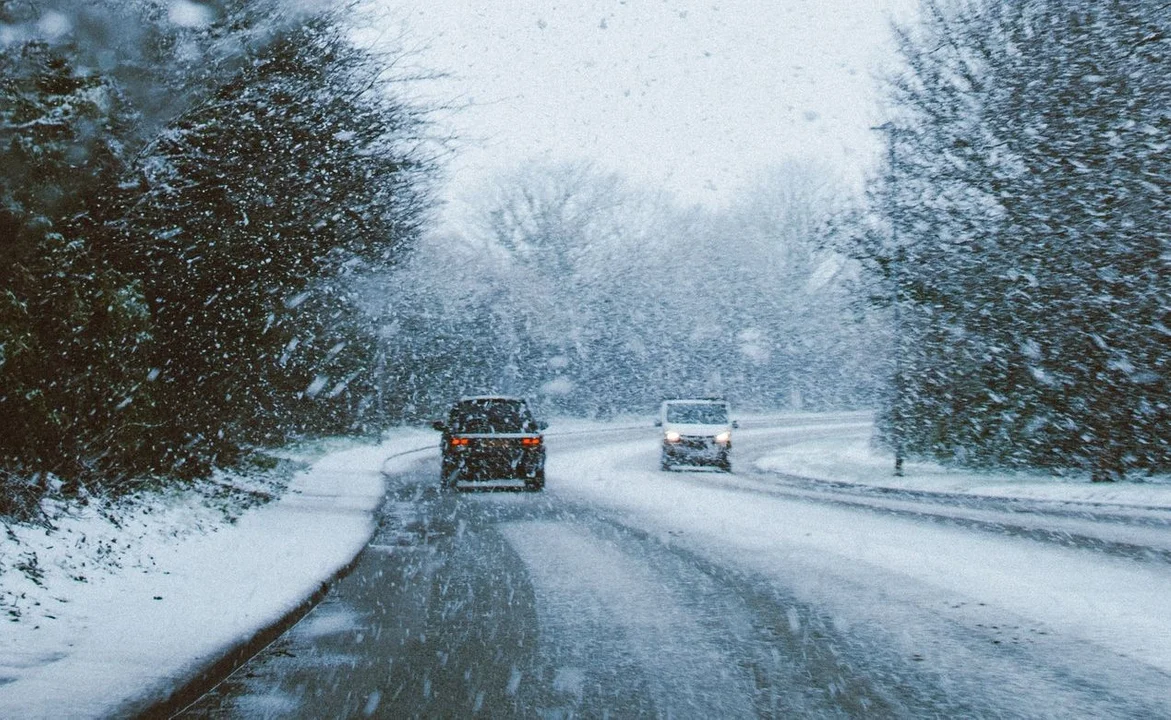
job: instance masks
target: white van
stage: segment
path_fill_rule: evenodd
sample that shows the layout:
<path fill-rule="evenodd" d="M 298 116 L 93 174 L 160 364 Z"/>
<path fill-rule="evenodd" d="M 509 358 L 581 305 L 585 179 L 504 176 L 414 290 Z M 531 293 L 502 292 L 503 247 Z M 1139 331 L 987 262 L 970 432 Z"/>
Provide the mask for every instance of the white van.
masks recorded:
<path fill-rule="evenodd" d="M 739 425 L 729 418 L 729 402 L 718 398 L 668 399 L 661 404 L 659 417 L 655 424 L 663 429 L 661 460 L 661 469 L 668 470 L 678 464 L 697 465 L 713 465 L 727 472 L 731 471 L 730 455 L 732 430 Z"/>

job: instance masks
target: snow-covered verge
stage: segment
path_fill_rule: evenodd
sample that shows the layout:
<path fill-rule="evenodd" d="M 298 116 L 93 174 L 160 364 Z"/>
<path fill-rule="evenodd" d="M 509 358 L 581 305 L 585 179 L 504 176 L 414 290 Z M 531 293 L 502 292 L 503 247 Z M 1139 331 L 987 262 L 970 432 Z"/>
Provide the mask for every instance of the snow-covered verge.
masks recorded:
<path fill-rule="evenodd" d="M 893 476 L 894 461 L 892 454 L 871 445 L 869 432 L 853 432 L 830 438 L 821 438 L 797 442 L 769 453 L 754 462 L 756 469 L 830 481 L 855 483 L 876 487 L 919 490 L 990 497 L 1049 500 L 1167 508 L 1171 506 L 1171 476 L 1134 475 L 1121 483 L 1091 483 L 1088 473 L 1072 473 L 1061 475 L 1039 472 L 981 472 L 949 468 L 926 462 L 906 462 L 902 478 Z"/>
<path fill-rule="evenodd" d="M 374 531 L 374 514 L 384 493 L 380 471 L 393 473 L 425 456 L 410 450 L 425 448 L 434 454 L 438 434 L 431 430 L 399 429 L 380 445 L 324 444 L 287 453 L 289 462 L 306 462 L 308 469 L 282 479 L 269 476 L 217 477 L 219 484 L 237 487 L 227 498 L 211 490 L 154 496 L 150 502 L 115 507 L 95 500 L 84 506 L 47 506 L 55 530 L 15 525 L 0 539 L 0 601 L 7 616 L 0 622 L 0 718 L 108 717 L 162 698 L 242 641 L 272 625 L 318 591 L 322 581 L 346 567 Z M 1062 548 L 1032 548 L 1024 540 L 967 538 L 958 529 L 909 529 L 905 544 L 889 525 L 843 510 L 755 496 L 739 497 L 684 481 L 693 475 L 657 472 L 657 442 L 646 418 L 623 418 L 609 423 L 554 420 L 548 434 L 644 428 L 648 431 L 598 445 L 577 443 L 551 452 L 548 495 L 581 495 L 602 506 L 644 515 L 676 541 L 694 536 L 701 547 L 757 559 L 771 572 L 796 573 L 796 558 L 772 547 L 773 539 L 916 579 L 1028 615 L 1037 610 L 1026 600 L 1049 596 L 1053 608 L 1040 614 L 1047 625 L 1079 628 L 1097 641 L 1137 653 L 1141 638 L 1165 638 L 1138 654 L 1171 668 L 1165 635 L 1151 634 L 1165 581 L 1111 560 L 1049 562 Z M 1171 482 L 1167 478 L 1094 486 L 1085 479 L 961 472 L 918 463 L 908 464 L 906 478 L 891 478 L 891 460 L 869 448 L 869 429 L 852 417 L 809 417 L 782 433 L 768 428 L 742 431 L 742 436 L 759 435 L 757 468 L 847 482 L 973 494 L 1077 500 L 1171 508 Z M 1059 585 L 1080 588 L 1075 594 L 1023 582 L 1030 567 L 1046 567 L 1050 579 L 1062 568 Z M 804 439 L 797 436 L 838 422 L 841 433 L 830 439 Z M 1001 567 L 1017 552 L 1041 553 L 1012 565 L 1019 577 Z M 951 548 L 943 559 L 923 556 L 924 549 Z M 1119 586 L 1151 598 L 1117 598 Z M 694 479 L 737 480 L 718 473 L 694 474 Z M 1128 619 L 1122 608 L 1137 608 L 1143 622 Z M 816 583 L 828 583 L 824 570 L 810 571 Z M 951 533 L 925 542 L 923 534 Z"/>
<path fill-rule="evenodd" d="M 44 507 L 50 526 L 11 525 L 0 543 L 0 606 L 6 615 L 0 623 L 0 718 L 108 717 L 165 697 L 238 644 L 281 619 L 318 591 L 322 582 L 350 563 L 370 538 L 384 490 L 380 469 L 388 456 L 409 463 L 413 456 L 398 453 L 435 444 L 434 432 L 402 428 L 380 444 L 326 443 L 291 451 L 286 459 L 309 466 L 293 475 L 220 476 L 199 488 L 113 503 L 91 498 L 85 505 L 52 503 Z"/>
<path fill-rule="evenodd" d="M 1080 696 L 1087 678 L 1153 706 L 1163 703 L 1161 688 L 1171 670 L 1171 637 L 1166 630 L 1171 581 L 1159 560 L 1151 562 L 1005 532 L 975 530 L 962 523 L 936 522 L 918 514 L 860 511 L 856 493 L 840 493 L 847 502 L 824 502 L 815 489 L 789 486 L 773 476 L 780 492 L 759 492 L 770 484 L 770 473 L 727 474 L 703 470 L 659 471 L 657 442 L 641 436 L 599 446 L 583 445 L 549 457 L 547 495 L 620 516 L 622 524 L 717 563 L 749 572 L 846 630 L 875 666 L 903 668 L 907 658 L 954 685 L 959 699 L 967 693 L 996 698 L 1020 717 L 1091 716 L 1067 709 L 1089 707 Z M 904 487 L 985 493 L 990 486 L 1006 497 L 1079 497 L 1091 502 L 1146 504 L 1164 516 L 1171 501 L 1171 487 L 1164 480 L 1132 484 L 1101 485 L 1030 475 L 955 473 L 920 465 L 908 466 L 908 478 L 890 479 L 891 463 L 880 455 L 870 459 L 868 427 L 848 423 L 827 441 L 802 436 L 802 429 L 740 434 L 738 450 L 774 471 L 873 483 L 902 482 Z M 1025 511 L 1015 523 L 1051 523 L 1051 516 Z M 1146 534 L 1160 536 L 1160 549 L 1167 531 L 1152 525 Z M 826 427 L 813 415 L 804 429 Z M 1109 513 L 1140 511 L 1114 504 Z M 801 616 L 790 615 L 796 629 Z"/>

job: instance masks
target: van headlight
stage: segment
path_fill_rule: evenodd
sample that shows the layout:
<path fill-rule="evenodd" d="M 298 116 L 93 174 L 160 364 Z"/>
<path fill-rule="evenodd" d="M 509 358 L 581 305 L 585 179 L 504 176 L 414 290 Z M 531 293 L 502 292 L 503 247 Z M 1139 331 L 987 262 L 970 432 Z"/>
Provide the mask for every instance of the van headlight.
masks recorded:
<path fill-rule="evenodd" d="M 676 443 L 680 441 L 681 437 L 680 433 L 673 431 L 666 431 L 665 436 L 665 440 L 670 443 Z"/>
<path fill-rule="evenodd" d="M 724 431 L 715 436 L 715 441 L 720 444 L 726 444 L 730 443 L 731 437 L 731 431 Z"/>

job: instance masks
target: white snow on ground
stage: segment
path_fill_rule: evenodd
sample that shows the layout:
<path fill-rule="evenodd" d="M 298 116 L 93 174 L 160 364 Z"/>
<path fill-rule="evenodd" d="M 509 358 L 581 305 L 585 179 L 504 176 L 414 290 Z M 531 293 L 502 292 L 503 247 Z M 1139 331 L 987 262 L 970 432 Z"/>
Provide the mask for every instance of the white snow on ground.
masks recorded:
<path fill-rule="evenodd" d="M 619 512 L 630 523 L 719 560 L 771 578 L 846 623 L 870 623 L 894 607 L 939 608 L 945 601 L 955 605 L 954 619 L 980 633 L 1000 622 L 1028 623 L 1050 637 L 1046 642 L 1066 642 L 1086 653 L 1091 646 L 1171 674 L 1171 634 L 1166 631 L 1171 579 L 1163 568 L 1031 540 L 865 512 L 768 494 L 730 492 L 722 473 L 657 472 L 658 449 L 645 439 L 550 455 L 548 492 Z M 1046 497 L 1110 503 L 1135 501 L 1148 506 L 1171 507 L 1171 484 L 1152 482 L 1135 485 L 1081 486 L 1069 481 L 1046 481 L 1037 476 L 955 474 L 929 469 L 951 480 L 943 486 L 933 484 L 927 466 L 911 465 L 909 485 L 939 490 L 995 488 L 1000 496 Z M 842 477 L 885 484 L 891 465 L 858 450 L 867 446 L 868 432 L 847 429 L 832 439 L 802 443 L 798 428 L 790 441 L 776 434 L 777 446 L 798 445 L 768 454 L 758 465 L 790 474 L 809 470 L 809 465 L 787 464 L 790 457 L 818 463 L 816 475 L 826 478 Z"/>
<path fill-rule="evenodd" d="M 0 578 L 0 589 L 6 598 L 20 598 L 21 617 L 0 624 L 0 718 L 81 718 L 114 716 L 126 705 L 152 696 L 158 700 L 236 644 L 285 616 L 356 556 L 374 531 L 374 514 L 385 491 L 379 468 L 387 456 L 422 446 L 435 447 L 435 433 L 406 429 L 382 444 L 333 450 L 293 478 L 281 499 L 245 512 L 231 525 L 217 525 L 217 513 L 183 495 L 163 496 L 150 512 L 119 517 L 120 529 L 101 516 L 96 501 L 58 520 L 53 533 L 17 526 L 2 546 L 5 561 L 35 553 L 43 575 L 40 586 L 10 568 Z M 412 463 L 412 455 L 404 455 L 397 462 Z M 99 549 L 88 538 L 100 538 Z"/>
<path fill-rule="evenodd" d="M 1049 473 L 1008 473 L 976 472 L 943 467 L 937 464 L 924 462 L 905 463 L 903 478 L 893 476 L 893 455 L 872 446 L 868 429 L 829 439 L 822 438 L 794 443 L 767 454 L 754 463 L 758 469 L 826 480 L 842 481 L 880 487 L 922 490 L 993 497 L 1008 497 L 1167 508 L 1171 506 L 1171 477 L 1134 477 L 1120 483 L 1090 483 L 1088 472 L 1059 476 Z"/>
<path fill-rule="evenodd" d="M 17 525 L 0 544 L 0 601 L 20 610 L 20 617 L 0 624 L 0 718 L 106 717 L 133 702 L 167 693 L 238 642 L 282 617 L 355 556 L 371 535 L 384 486 L 379 471 L 396 472 L 435 452 L 436 432 L 405 428 L 380 445 L 318 449 L 310 469 L 295 476 L 281 499 L 246 511 L 231 525 L 218 524 L 222 516 L 182 495 L 164 496 L 146 512 L 120 515 L 118 528 L 102 517 L 96 502 L 57 519 L 54 533 Z M 1165 631 L 1171 580 L 1161 568 L 1036 542 L 736 490 L 726 483 L 768 482 L 768 474 L 739 478 L 718 473 L 659 473 L 656 435 L 645 418 L 624 418 L 613 423 L 557 422 L 550 428 L 548 499 L 575 499 L 608 509 L 670 540 L 776 580 L 846 622 L 874 622 L 874 612 L 903 604 L 925 607 L 946 597 L 959 622 L 982 628 L 1005 617 L 1027 620 L 1057 642 L 1088 643 L 1171 673 L 1171 635 Z M 816 419 L 804 427 L 844 425 L 831 440 L 803 440 L 801 428 L 740 430 L 741 453 L 750 440 L 761 454 L 759 468 L 834 479 L 1014 497 L 1057 498 L 1152 508 L 1171 508 L 1171 484 L 1164 480 L 1101 486 L 1069 479 L 964 473 L 910 463 L 905 479 L 890 478 L 888 459 L 870 453 L 865 425 L 845 416 Z M 35 551 L 42 577 L 39 586 L 13 568 Z M 568 437 L 593 429 L 611 430 L 596 442 Z M 882 600 L 841 593 L 843 583 L 858 589 L 859 585 Z M 543 577 L 543 586 L 554 587 L 556 578 Z"/>

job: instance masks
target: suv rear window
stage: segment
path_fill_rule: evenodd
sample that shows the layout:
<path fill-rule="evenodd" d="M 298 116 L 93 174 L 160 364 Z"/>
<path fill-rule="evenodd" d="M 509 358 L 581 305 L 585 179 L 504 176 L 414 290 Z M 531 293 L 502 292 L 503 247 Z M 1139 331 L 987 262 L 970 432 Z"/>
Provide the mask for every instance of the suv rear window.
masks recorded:
<path fill-rule="evenodd" d="M 666 422 L 682 424 L 726 424 L 728 416 L 726 406 L 719 403 L 671 403 L 666 405 Z"/>
<path fill-rule="evenodd" d="M 535 430 L 535 424 L 527 406 L 523 401 L 493 400 L 471 400 L 458 402 L 451 410 L 448 425 L 449 431 L 455 433 L 512 433 L 531 432 Z"/>

